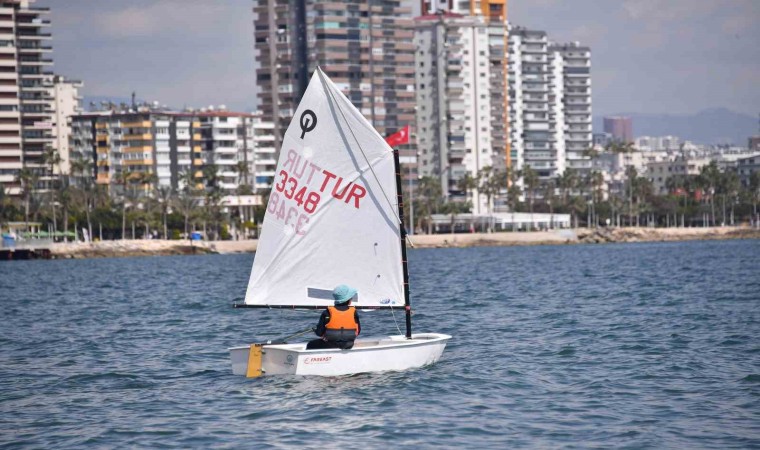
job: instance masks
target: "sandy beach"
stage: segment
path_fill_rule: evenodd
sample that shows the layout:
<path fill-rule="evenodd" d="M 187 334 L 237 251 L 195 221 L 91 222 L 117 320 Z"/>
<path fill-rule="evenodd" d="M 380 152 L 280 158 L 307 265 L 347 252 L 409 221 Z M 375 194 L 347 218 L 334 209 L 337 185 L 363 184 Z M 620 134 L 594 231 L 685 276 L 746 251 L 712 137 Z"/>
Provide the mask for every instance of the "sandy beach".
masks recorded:
<path fill-rule="evenodd" d="M 642 228 L 621 228 L 573 229 L 544 231 L 456 234 L 418 235 L 410 236 L 411 248 L 434 248 L 457 247 L 535 245 L 550 245 L 596 243 L 681 241 L 690 240 L 753 239 L 760 239 L 760 230 L 747 227 L 714 227 L 710 228 L 666 228 L 662 229 Z M 51 252 L 52 258 L 84 258 L 171 255 L 248 253 L 255 252 L 258 240 L 250 240 L 203 242 L 204 241 L 152 240 L 125 240 L 87 243 L 64 243 L 53 244 Z"/>

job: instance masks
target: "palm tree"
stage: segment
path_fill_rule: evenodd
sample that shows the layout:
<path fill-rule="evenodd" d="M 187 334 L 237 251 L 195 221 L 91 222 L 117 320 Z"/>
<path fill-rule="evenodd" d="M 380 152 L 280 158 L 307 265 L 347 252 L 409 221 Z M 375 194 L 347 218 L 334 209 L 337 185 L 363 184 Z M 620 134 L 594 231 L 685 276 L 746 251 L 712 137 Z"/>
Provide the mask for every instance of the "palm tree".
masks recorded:
<path fill-rule="evenodd" d="M 69 228 L 69 214 L 73 206 L 72 189 L 64 178 L 64 182 L 60 185 L 57 193 L 57 197 L 61 206 L 62 212 L 63 218 L 62 216 L 64 231 L 64 238 L 66 241 Z"/>
<path fill-rule="evenodd" d="M 650 180 L 644 177 L 638 177 L 634 179 L 633 190 L 636 201 L 636 208 L 637 212 L 636 221 L 637 226 L 639 226 L 639 209 L 645 212 L 650 210 L 651 205 L 648 203 L 653 194 L 653 186 Z"/>
<path fill-rule="evenodd" d="M 24 166 L 17 174 L 16 179 L 21 187 L 21 191 L 24 203 L 24 211 L 25 231 L 28 231 L 29 215 L 30 213 L 31 199 L 34 193 L 38 178 L 36 174 L 30 169 Z"/>
<path fill-rule="evenodd" d="M 558 186 L 560 190 L 562 204 L 569 209 L 569 204 L 568 199 L 570 194 L 577 186 L 579 181 L 579 177 L 578 173 L 575 169 L 569 168 L 564 171 L 564 173 L 558 178 Z"/>
<path fill-rule="evenodd" d="M 248 181 L 250 170 L 249 164 L 245 161 L 238 161 L 235 166 L 235 170 L 239 175 L 242 179 L 240 184 L 246 186 L 250 186 Z"/>
<path fill-rule="evenodd" d="M 711 220 L 712 226 L 715 226 L 715 220 L 714 199 L 721 176 L 720 170 L 717 165 L 717 161 L 712 161 L 707 165 L 702 167 L 696 181 L 702 189 L 710 194 L 709 198 L 711 215 Z"/>
<path fill-rule="evenodd" d="M 220 180 L 218 172 L 219 170 L 218 166 L 212 165 L 207 165 L 203 170 L 203 175 L 206 182 L 206 186 L 204 200 L 204 212 L 205 220 L 210 220 L 215 234 L 215 239 L 220 238 L 221 204 L 223 197 L 223 192 L 219 184 Z"/>
<path fill-rule="evenodd" d="M 174 198 L 174 205 L 179 212 L 184 216 L 184 231 L 186 238 L 190 239 L 189 228 L 189 220 L 196 211 L 199 203 L 198 198 L 191 192 L 181 191 L 178 196 Z"/>
<path fill-rule="evenodd" d="M 132 194 L 131 196 L 132 190 L 128 188 L 130 181 L 129 173 L 122 171 L 114 174 L 113 180 L 114 184 L 121 186 L 121 198 L 122 220 L 122 226 L 121 239 L 124 240 L 126 235 L 126 211 L 128 207 L 132 205 L 131 200 Z"/>
<path fill-rule="evenodd" d="M 507 172 L 497 170 L 491 166 L 484 166 L 478 174 L 478 178 L 480 182 L 479 192 L 486 196 L 489 214 L 490 218 L 493 210 L 493 206 L 492 199 L 508 185 L 507 180 Z M 488 232 L 493 232 L 493 227 L 492 220 L 489 220 Z"/>
<path fill-rule="evenodd" d="M 596 148 L 593 146 L 589 147 L 583 151 L 583 156 L 588 157 L 591 159 L 594 159 L 598 157 L 601 152 Z"/>
<path fill-rule="evenodd" d="M 605 150 L 612 153 L 617 154 L 622 154 L 631 153 L 635 151 L 634 146 L 632 142 L 625 142 L 614 140 L 609 143 L 606 147 Z"/>
<path fill-rule="evenodd" d="M 174 195 L 170 187 L 164 186 L 160 186 L 156 191 L 156 199 L 161 215 L 162 222 L 163 226 L 163 231 L 164 239 L 169 239 L 168 236 L 167 220 L 168 212 L 174 199 Z"/>
<path fill-rule="evenodd" d="M 94 206 L 93 204 L 95 195 L 93 183 L 92 168 L 92 162 L 89 158 L 71 160 L 71 172 L 77 176 L 79 180 L 79 188 L 73 190 L 74 198 L 79 200 L 86 214 L 86 218 L 88 226 L 88 231 L 90 239 L 92 238 L 91 212 Z"/>
<path fill-rule="evenodd" d="M 420 202 L 418 207 L 415 208 L 415 211 L 419 211 L 423 221 L 427 223 L 428 234 L 432 234 L 432 214 L 437 213 L 442 201 L 442 190 L 440 182 L 437 178 L 430 176 L 424 176 L 419 179 L 416 200 Z"/>
<path fill-rule="evenodd" d="M 620 219 L 622 209 L 623 209 L 625 203 L 623 199 L 622 199 L 617 195 L 611 195 L 609 199 L 609 203 L 612 214 L 612 222 L 615 227 L 620 226 L 621 218 Z"/>
<path fill-rule="evenodd" d="M 182 172 L 179 177 L 179 181 L 181 184 L 181 188 L 179 191 L 174 203 L 177 209 L 184 216 L 184 232 L 187 239 L 190 239 L 189 228 L 189 221 L 191 217 L 196 211 L 199 205 L 199 200 L 200 192 L 196 189 L 197 183 L 194 170 L 190 169 Z"/>
<path fill-rule="evenodd" d="M 760 226 L 758 223 L 758 211 L 757 206 L 760 201 L 760 172 L 756 171 L 750 175 L 748 190 L 749 197 L 751 202 L 753 206 L 753 214 L 754 220 L 756 227 Z"/>
<path fill-rule="evenodd" d="M 523 183 L 525 187 L 526 192 L 528 195 L 529 206 L 529 210 L 531 215 L 531 219 L 530 230 L 533 226 L 533 204 L 535 195 L 535 191 L 539 184 L 539 177 L 537 172 L 532 169 L 530 165 L 526 165 L 521 174 L 523 179 Z"/>
<path fill-rule="evenodd" d="M 149 196 L 153 191 L 158 180 L 158 176 L 154 173 L 150 172 L 142 172 L 137 175 L 136 179 L 143 187 L 143 192 L 145 196 Z"/>
<path fill-rule="evenodd" d="M 553 228 L 553 209 L 555 197 L 556 183 L 554 179 L 550 179 L 542 183 L 542 194 L 544 201 L 549 207 L 550 219 L 550 228 Z"/>
<path fill-rule="evenodd" d="M 507 204 L 511 211 L 514 212 L 518 209 L 519 204 L 519 200 L 522 195 L 522 190 L 518 183 L 519 179 L 519 173 L 515 170 L 510 167 L 507 169 L 506 176 L 508 181 L 507 196 Z"/>
<path fill-rule="evenodd" d="M 628 226 L 633 226 L 633 208 L 634 186 L 635 181 L 638 176 L 638 172 L 634 166 L 627 166 L 625 172 L 627 184 L 628 207 Z"/>
<path fill-rule="evenodd" d="M 727 223 L 727 219 L 726 202 L 729 201 L 731 210 L 730 217 L 730 224 L 734 225 L 734 208 L 741 186 L 740 181 L 736 173 L 727 170 L 726 172 L 722 173 L 719 179 L 718 189 L 722 198 L 722 221 L 724 225 Z"/>
<path fill-rule="evenodd" d="M 604 177 L 602 173 L 598 171 L 591 171 L 588 176 L 588 183 L 591 193 L 591 211 L 590 220 L 594 225 L 594 227 L 598 226 L 599 221 L 596 210 L 597 203 L 598 203 L 602 194 L 602 187 L 604 184 Z"/>
<path fill-rule="evenodd" d="M 54 171 L 56 166 L 59 166 L 62 160 L 58 151 L 51 147 L 45 150 L 43 154 L 43 160 L 48 166 L 50 176 L 53 177 L 50 188 L 50 203 L 52 208 L 53 220 L 53 232 L 55 233 L 57 230 L 56 205 L 57 182 L 56 181 Z"/>
<path fill-rule="evenodd" d="M 472 176 L 468 171 L 463 177 L 458 180 L 458 187 L 460 190 L 465 192 L 466 199 L 471 199 L 470 195 L 471 191 L 477 189 L 479 184 L 479 180 L 478 176 Z M 475 199 L 472 199 L 472 204 L 475 205 Z"/>

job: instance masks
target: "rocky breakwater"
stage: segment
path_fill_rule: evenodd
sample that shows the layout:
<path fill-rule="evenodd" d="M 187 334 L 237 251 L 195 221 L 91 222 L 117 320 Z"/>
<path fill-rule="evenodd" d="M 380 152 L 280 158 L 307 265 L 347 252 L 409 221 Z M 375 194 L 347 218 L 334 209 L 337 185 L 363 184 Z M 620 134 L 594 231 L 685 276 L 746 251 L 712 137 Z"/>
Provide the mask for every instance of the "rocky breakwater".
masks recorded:
<path fill-rule="evenodd" d="M 577 242 L 574 230 L 555 230 L 553 231 L 513 232 L 446 234 L 414 235 L 409 237 L 413 248 L 473 247 L 498 246 L 539 245 L 552 245 L 573 243 Z"/>
<path fill-rule="evenodd" d="M 654 228 L 632 227 L 630 228 L 612 228 L 580 229 L 576 230 L 579 243 L 603 243 L 626 242 L 653 242 L 699 240 L 748 239 L 755 239 L 760 238 L 760 230 L 748 227 L 719 227 L 697 228 Z"/>
<path fill-rule="evenodd" d="M 117 241 L 103 241 L 88 243 L 58 243 L 53 245 L 51 249 L 51 257 L 57 259 L 112 257 L 130 257 L 139 256 L 172 255 L 203 254 L 214 252 L 207 243 L 171 240 L 121 240 Z"/>

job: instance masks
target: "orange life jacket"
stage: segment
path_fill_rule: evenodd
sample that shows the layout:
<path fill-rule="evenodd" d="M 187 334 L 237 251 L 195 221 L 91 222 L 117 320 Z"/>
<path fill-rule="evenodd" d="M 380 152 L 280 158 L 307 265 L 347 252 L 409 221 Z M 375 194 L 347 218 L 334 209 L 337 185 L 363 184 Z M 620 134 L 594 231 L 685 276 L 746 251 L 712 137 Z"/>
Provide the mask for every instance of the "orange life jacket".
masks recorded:
<path fill-rule="evenodd" d="M 328 306 L 327 308 L 330 318 L 325 326 L 327 330 L 353 330 L 356 336 L 358 333 L 358 325 L 355 319 L 355 307 L 349 306 L 347 310 L 343 311 L 339 310 L 333 306 Z"/>

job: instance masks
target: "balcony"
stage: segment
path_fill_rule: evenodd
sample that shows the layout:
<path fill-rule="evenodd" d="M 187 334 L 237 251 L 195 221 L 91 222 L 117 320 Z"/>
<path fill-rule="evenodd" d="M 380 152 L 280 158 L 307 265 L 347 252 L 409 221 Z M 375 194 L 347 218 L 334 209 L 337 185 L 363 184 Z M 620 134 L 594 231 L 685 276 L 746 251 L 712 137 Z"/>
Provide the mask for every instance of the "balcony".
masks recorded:
<path fill-rule="evenodd" d="M 221 154 L 237 154 L 238 150 L 236 147 L 223 146 L 219 146 L 219 147 L 214 148 L 214 153 Z"/>
<path fill-rule="evenodd" d="M 53 48 L 50 46 L 33 46 L 35 47 L 27 46 L 17 47 L 18 53 L 22 55 L 29 54 L 49 53 L 53 51 Z"/>
<path fill-rule="evenodd" d="M 49 33 L 28 33 L 19 32 L 17 36 L 18 36 L 19 39 L 42 40 L 51 40 L 53 36 Z"/>
<path fill-rule="evenodd" d="M 122 161 L 122 165 L 127 166 L 152 166 L 153 164 L 153 160 L 151 159 L 139 159 L 137 160 L 126 160 Z"/>
<path fill-rule="evenodd" d="M 51 23 L 50 20 L 36 19 L 25 21 L 17 21 L 15 25 L 19 28 L 33 28 L 46 27 L 50 27 Z"/>
<path fill-rule="evenodd" d="M 153 148 L 152 146 L 147 145 L 145 146 L 128 146 L 123 148 L 122 151 L 125 153 L 138 153 L 151 152 Z"/>
<path fill-rule="evenodd" d="M 53 61 L 54 60 L 50 59 L 26 60 L 22 59 L 18 61 L 19 65 L 24 66 L 38 66 L 53 65 Z"/>
<path fill-rule="evenodd" d="M 127 134 L 123 135 L 122 139 L 127 141 L 132 140 L 151 140 L 152 138 L 152 134 L 150 133 L 144 133 L 140 134 Z"/>
<path fill-rule="evenodd" d="M 125 122 L 121 124 L 122 128 L 150 128 L 151 126 L 151 122 L 146 120 L 147 121 L 133 122 Z"/>

